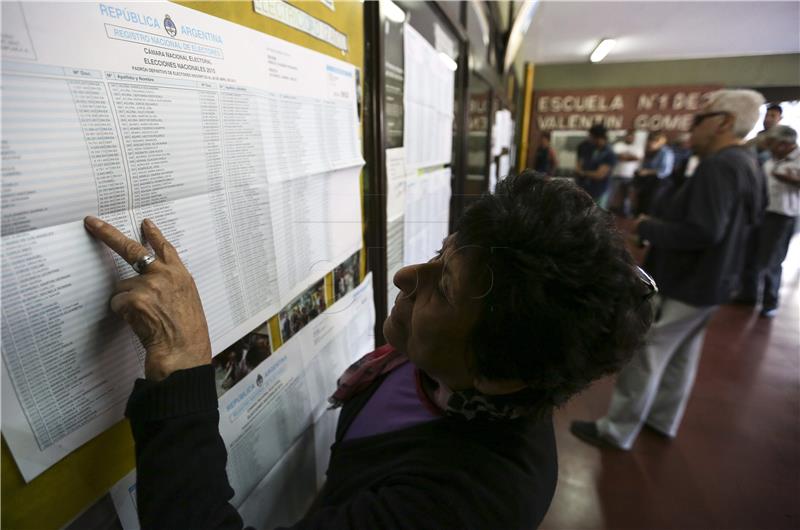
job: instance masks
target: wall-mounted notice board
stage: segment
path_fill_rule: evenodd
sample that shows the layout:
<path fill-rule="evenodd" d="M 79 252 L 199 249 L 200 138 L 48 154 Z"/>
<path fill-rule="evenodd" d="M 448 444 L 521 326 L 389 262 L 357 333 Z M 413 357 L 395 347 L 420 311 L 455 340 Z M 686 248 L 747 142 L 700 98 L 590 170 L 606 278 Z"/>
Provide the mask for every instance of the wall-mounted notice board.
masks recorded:
<path fill-rule="evenodd" d="M 403 266 L 427 261 L 434 255 L 449 232 L 453 143 L 456 62 L 449 54 L 458 54 L 454 42 L 438 22 L 422 18 L 423 10 L 418 7 L 402 25 L 387 18 L 385 22 L 386 136 L 386 207 L 387 229 L 386 241 L 387 291 L 387 312 L 391 310 L 399 290 L 390 279 Z M 429 42 L 411 23 L 415 20 L 426 21 L 431 24 L 434 43 Z"/>
<path fill-rule="evenodd" d="M 267 475 L 285 454 L 304 454 L 297 442 L 324 417 L 319 404 L 332 384 L 331 375 L 369 346 L 370 312 L 343 310 L 372 302 L 370 281 L 363 278 L 360 174 L 362 159 L 359 106 L 363 60 L 363 5 L 349 2 L 282 2 L 90 3 L 50 4 L 3 2 L 3 181 L 12 191 L 5 193 L 2 220 L 3 373 L 2 516 L 6 528 L 60 528 L 102 497 L 134 467 L 133 443 L 122 415 L 129 388 L 140 373 L 144 352 L 127 327 L 108 313 L 107 300 L 114 281 L 132 274 L 128 266 L 99 247 L 82 231 L 81 218 L 89 213 L 101 216 L 135 238 L 142 218 L 153 218 L 177 247 L 197 282 L 209 321 L 221 402 L 249 400 L 286 423 L 279 441 L 261 440 L 274 451 L 249 468 Z M 262 482 L 260 475 L 244 476 L 243 465 L 229 469 L 240 506 Z M 245 444 L 234 430 L 222 434 L 230 447 Z M 293 392 L 271 402 L 277 384 Z M 316 328 L 330 329 L 308 338 Z"/>

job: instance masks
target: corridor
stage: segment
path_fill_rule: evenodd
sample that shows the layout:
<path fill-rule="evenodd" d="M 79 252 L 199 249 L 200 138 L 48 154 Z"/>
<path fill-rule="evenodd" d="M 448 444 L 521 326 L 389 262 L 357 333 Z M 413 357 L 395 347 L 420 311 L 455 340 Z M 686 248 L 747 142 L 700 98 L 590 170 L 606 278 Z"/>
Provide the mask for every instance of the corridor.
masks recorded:
<path fill-rule="evenodd" d="M 782 308 L 773 320 L 759 318 L 757 311 L 748 307 L 724 306 L 715 314 L 708 331 L 695 387 L 678 437 L 672 442 L 645 428 L 630 453 L 597 449 L 577 440 L 568 431 L 571 420 L 594 419 L 605 414 L 614 381 L 611 377 L 594 385 L 556 414 L 555 422 L 559 451 L 560 475 L 556 495 L 541 530 L 618 529 L 778 530 L 800 528 L 800 285 L 800 234 L 796 234 L 785 262 L 781 296 Z"/>

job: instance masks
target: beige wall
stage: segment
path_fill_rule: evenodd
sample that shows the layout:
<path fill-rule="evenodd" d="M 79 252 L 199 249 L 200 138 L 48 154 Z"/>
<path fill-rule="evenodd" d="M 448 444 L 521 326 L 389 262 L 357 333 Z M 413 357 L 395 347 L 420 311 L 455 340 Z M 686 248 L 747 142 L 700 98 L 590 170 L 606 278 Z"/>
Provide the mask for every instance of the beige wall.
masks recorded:
<path fill-rule="evenodd" d="M 555 89 L 584 89 L 703 84 L 720 84 L 727 87 L 757 87 L 800 86 L 800 54 L 775 55 L 724 58 L 601 64 L 581 63 L 537 65 L 534 86 L 536 90 Z"/>

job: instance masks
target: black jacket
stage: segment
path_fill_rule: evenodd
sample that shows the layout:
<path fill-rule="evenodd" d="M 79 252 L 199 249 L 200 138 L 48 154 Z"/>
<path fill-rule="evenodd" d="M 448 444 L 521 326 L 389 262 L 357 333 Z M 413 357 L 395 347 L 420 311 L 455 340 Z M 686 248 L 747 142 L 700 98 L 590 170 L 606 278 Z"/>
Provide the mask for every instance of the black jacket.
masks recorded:
<path fill-rule="evenodd" d="M 745 147 L 734 146 L 723 149 L 704 159 L 691 177 L 671 193 L 663 195 L 654 212 L 654 218 L 638 224 L 638 235 L 652 244 L 645 266 L 655 279 L 662 294 L 693 306 L 711 306 L 725 303 L 738 288 L 744 260 L 745 239 L 748 228 L 759 222 L 766 205 L 764 190 L 765 178 L 753 153 Z"/>
<path fill-rule="evenodd" d="M 291 528 L 298 529 L 532 529 L 541 522 L 553 497 L 557 478 L 556 448 L 551 418 L 487 422 L 443 418 L 397 431 L 341 442 L 347 428 L 383 380 L 379 380 L 366 390 L 348 402 L 341 413 L 325 486 L 308 515 Z M 229 501 L 233 494 L 225 473 L 226 451 L 217 429 L 218 417 L 212 367 L 206 366 L 176 372 L 159 384 L 138 379 L 127 408 L 136 444 L 138 510 L 142 528 L 241 528 L 243 522 Z"/>

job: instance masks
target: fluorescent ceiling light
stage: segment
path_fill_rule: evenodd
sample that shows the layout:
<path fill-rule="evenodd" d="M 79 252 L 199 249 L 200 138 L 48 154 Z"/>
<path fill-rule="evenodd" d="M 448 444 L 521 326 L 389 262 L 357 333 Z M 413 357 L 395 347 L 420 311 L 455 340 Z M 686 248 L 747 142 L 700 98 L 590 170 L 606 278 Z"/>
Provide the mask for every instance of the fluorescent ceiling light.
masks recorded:
<path fill-rule="evenodd" d="M 513 23 L 506 50 L 506 54 L 504 60 L 504 72 L 508 71 L 523 41 L 525 35 L 533 19 L 540 0 L 524 0 L 523 4 L 518 13 L 516 18 Z"/>
<path fill-rule="evenodd" d="M 595 63 L 602 61 L 612 50 L 616 44 L 616 40 L 607 38 L 602 40 L 595 48 L 590 56 L 590 62 Z"/>
<path fill-rule="evenodd" d="M 386 18 L 393 22 L 398 23 L 402 23 L 405 21 L 406 15 L 404 11 L 390 0 L 384 0 L 380 3 L 384 9 L 384 14 Z"/>

